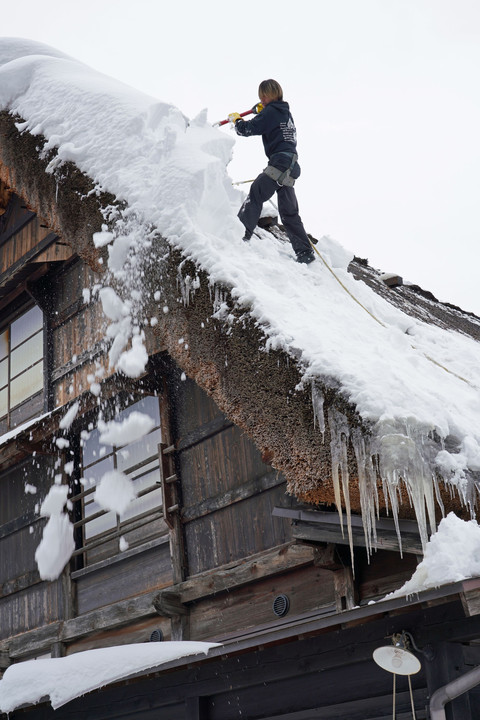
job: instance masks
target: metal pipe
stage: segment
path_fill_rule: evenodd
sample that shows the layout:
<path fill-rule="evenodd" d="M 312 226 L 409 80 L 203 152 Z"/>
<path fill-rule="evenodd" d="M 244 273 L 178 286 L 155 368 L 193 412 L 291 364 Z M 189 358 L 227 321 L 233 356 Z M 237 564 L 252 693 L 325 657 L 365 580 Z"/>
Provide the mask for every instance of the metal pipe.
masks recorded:
<path fill-rule="evenodd" d="M 447 703 L 476 686 L 480 683 L 480 666 L 478 666 L 461 676 L 436 690 L 433 694 L 430 700 L 430 712 L 431 720 L 446 720 L 446 716 L 444 708 Z"/>

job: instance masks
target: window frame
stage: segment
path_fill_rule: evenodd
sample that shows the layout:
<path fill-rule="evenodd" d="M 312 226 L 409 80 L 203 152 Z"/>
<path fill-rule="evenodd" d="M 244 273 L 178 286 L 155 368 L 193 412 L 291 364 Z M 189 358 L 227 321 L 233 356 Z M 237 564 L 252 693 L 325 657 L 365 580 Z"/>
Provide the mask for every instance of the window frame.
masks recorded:
<path fill-rule="evenodd" d="M 0 392 L 7 391 L 6 406 L 6 412 L 0 416 L 0 435 L 19 426 L 25 421 L 30 420 L 48 409 L 48 371 L 49 365 L 48 342 L 48 329 L 47 314 L 42 306 L 30 296 L 23 292 L 21 297 L 15 304 L 8 307 L 4 312 L 5 320 L 0 323 L 0 336 L 7 332 L 7 352 L 0 362 L 6 361 L 6 382 L 0 387 Z M 12 406 L 12 383 L 26 373 L 42 363 L 41 376 L 41 387 L 32 394 L 22 398 L 19 402 Z M 23 368 L 21 372 L 13 375 L 12 356 L 16 351 L 41 333 L 42 337 L 41 342 L 42 353 L 40 358 Z M 36 307 L 42 314 L 41 327 L 25 337 L 12 349 L 12 327 L 21 317 L 29 312 Z M 25 411 L 31 402 L 35 401 L 32 406 L 32 412 Z"/>
<path fill-rule="evenodd" d="M 135 552 L 144 545 L 163 539 L 168 539 L 168 527 L 165 521 L 161 457 L 162 439 L 165 435 L 164 416 L 162 409 L 163 396 L 153 392 L 147 393 L 129 402 L 120 402 L 120 408 L 114 406 L 113 401 L 107 410 L 113 419 L 117 419 L 119 414 L 128 411 L 133 411 L 142 400 L 148 397 L 155 398 L 158 403 L 158 421 L 149 433 L 137 442 L 144 440 L 155 433 L 159 433 L 159 441 L 153 451 L 131 466 L 121 469 L 129 477 L 133 476 L 133 480 L 140 480 L 156 473 L 156 480 L 152 479 L 146 486 L 140 489 L 134 502 L 154 492 L 159 500 L 151 507 L 122 519 L 111 511 L 99 509 L 90 515 L 85 514 L 86 505 L 96 489 L 96 485 L 80 484 L 90 469 L 98 467 L 104 459 L 112 458 L 112 466 L 107 469 L 118 469 L 118 455 L 135 443 L 128 443 L 122 446 L 107 446 L 107 450 L 96 461 L 84 464 L 83 450 L 80 437 L 82 428 L 78 428 L 72 441 L 75 446 L 75 471 L 72 476 L 72 485 L 73 491 L 69 498 L 73 505 L 73 521 L 76 547 L 72 555 L 74 563 L 74 571 L 87 570 L 99 564 L 112 562 L 126 552 L 120 548 L 120 539 L 130 533 L 139 532 L 139 537 L 128 544 L 128 552 Z M 109 527 L 88 537 L 86 530 L 89 523 L 106 518 L 109 514 L 114 514 L 114 523 Z M 89 422 L 82 421 L 83 429 L 88 426 L 91 432 L 97 433 L 95 421 Z M 102 552 L 102 546 L 107 548 Z"/>

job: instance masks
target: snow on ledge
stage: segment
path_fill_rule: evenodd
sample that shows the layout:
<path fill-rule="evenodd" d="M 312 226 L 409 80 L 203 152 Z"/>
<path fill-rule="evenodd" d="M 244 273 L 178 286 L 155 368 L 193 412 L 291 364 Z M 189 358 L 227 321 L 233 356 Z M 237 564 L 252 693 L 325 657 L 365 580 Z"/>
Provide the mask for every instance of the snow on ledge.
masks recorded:
<path fill-rule="evenodd" d="M 480 527 L 475 520 L 464 521 L 458 517 L 451 511 L 439 524 L 437 532 L 432 535 L 425 549 L 424 558 L 418 565 L 412 576 L 402 587 L 386 596 L 382 600 L 388 600 L 405 596 L 410 596 L 431 589 L 466 580 L 475 577 L 480 577 Z"/>
<path fill-rule="evenodd" d="M 40 659 L 18 663 L 9 667 L 0 683 L 0 712 L 8 713 L 23 705 L 29 704 L 34 705 L 49 697 L 54 710 L 86 693 L 127 677 L 133 674 L 159 666 L 182 657 L 203 653 L 207 655 L 210 648 L 217 647 L 218 643 L 170 641 L 157 643 L 142 643 L 85 651 L 61 658 Z"/>
<path fill-rule="evenodd" d="M 39 423 L 44 419 L 52 415 L 52 411 L 51 411 L 31 419 L 0 436 L 0 446 L 6 443 L 25 431 L 30 427 Z"/>

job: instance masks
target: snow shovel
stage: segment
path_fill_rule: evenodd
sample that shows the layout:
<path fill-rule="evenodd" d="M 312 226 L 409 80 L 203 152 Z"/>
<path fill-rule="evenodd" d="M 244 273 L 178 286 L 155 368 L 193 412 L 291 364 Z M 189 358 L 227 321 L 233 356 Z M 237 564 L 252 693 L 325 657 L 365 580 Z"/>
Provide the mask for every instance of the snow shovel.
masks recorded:
<path fill-rule="evenodd" d="M 231 121 L 227 118 L 228 119 L 223 120 L 213 123 L 213 127 L 218 126 L 222 126 L 230 122 Z M 240 117 L 244 117 L 251 114 L 254 114 L 254 110 L 253 108 L 249 110 L 242 113 L 239 113 Z"/>

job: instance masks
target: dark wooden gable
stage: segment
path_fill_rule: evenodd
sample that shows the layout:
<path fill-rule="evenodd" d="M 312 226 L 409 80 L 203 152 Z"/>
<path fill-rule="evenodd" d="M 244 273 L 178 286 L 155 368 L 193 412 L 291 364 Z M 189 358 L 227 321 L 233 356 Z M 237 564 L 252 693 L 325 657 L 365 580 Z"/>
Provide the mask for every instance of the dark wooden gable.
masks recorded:
<path fill-rule="evenodd" d="M 63 261 L 71 257 L 73 253 L 70 247 L 44 225 L 34 212 L 30 211 L 21 199 L 14 194 L 10 194 L 4 213 L 0 217 L 0 301 L 25 281 L 36 279 L 47 272 L 52 263 Z"/>

